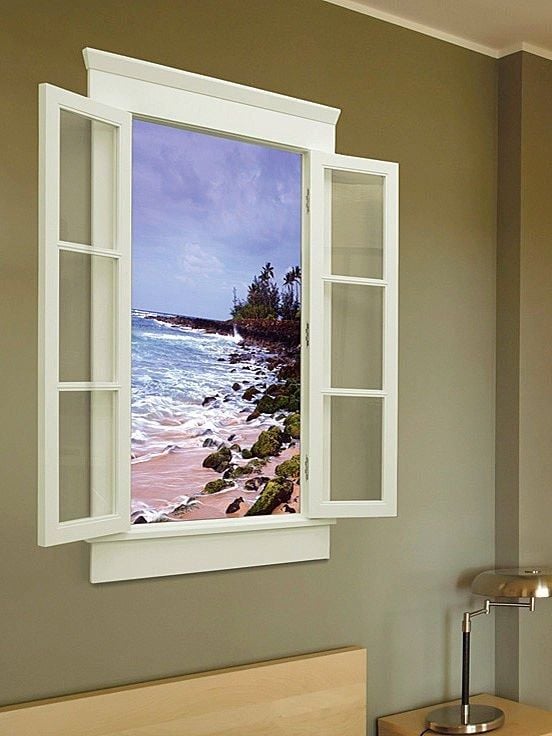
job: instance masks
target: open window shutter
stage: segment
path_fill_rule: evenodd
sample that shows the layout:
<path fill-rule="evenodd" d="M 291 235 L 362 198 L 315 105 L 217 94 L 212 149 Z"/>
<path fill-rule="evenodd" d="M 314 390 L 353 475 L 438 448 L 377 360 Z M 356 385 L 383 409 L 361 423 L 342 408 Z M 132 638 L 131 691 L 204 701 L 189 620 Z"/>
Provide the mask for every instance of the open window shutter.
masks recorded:
<path fill-rule="evenodd" d="M 130 527 L 130 197 L 131 167 L 131 115 L 45 83 L 40 86 L 39 193 L 39 361 L 39 545 L 47 546 L 125 531 Z"/>
<path fill-rule="evenodd" d="M 397 358 L 398 336 L 398 164 L 326 153 L 312 152 L 309 159 L 310 217 L 310 257 L 309 450 L 308 515 L 314 518 L 335 517 L 396 516 L 397 458 Z"/>

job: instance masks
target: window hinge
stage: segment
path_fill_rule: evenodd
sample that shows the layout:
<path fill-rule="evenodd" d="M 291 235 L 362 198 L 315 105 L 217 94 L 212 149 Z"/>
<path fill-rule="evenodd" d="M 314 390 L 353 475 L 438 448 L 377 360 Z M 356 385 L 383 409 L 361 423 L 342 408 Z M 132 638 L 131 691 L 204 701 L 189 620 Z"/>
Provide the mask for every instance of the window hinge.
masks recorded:
<path fill-rule="evenodd" d="M 310 327 L 309 323 L 306 323 L 305 328 L 305 338 L 306 346 L 309 347 L 310 345 Z"/>
<path fill-rule="evenodd" d="M 307 456 L 305 457 L 304 466 L 304 471 L 305 479 L 308 480 L 309 478 L 309 456 Z"/>
<path fill-rule="evenodd" d="M 310 189 L 307 189 L 306 192 L 306 203 L 305 201 L 306 207 L 306 212 L 309 213 L 310 213 Z"/>

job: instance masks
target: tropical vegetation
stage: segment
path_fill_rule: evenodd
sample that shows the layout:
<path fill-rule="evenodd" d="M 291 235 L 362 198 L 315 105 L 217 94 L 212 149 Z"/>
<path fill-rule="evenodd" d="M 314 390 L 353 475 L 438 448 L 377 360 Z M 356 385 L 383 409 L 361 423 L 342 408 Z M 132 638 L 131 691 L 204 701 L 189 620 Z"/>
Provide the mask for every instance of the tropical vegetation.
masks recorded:
<path fill-rule="evenodd" d="M 254 277 L 248 288 L 246 300 L 238 299 L 235 289 L 231 315 L 234 320 L 269 319 L 292 320 L 300 320 L 301 270 L 299 266 L 291 267 L 283 277 L 282 284 L 279 286 L 274 277 L 274 268 L 271 263 L 267 261 L 262 268 L 259 274 Z"/>

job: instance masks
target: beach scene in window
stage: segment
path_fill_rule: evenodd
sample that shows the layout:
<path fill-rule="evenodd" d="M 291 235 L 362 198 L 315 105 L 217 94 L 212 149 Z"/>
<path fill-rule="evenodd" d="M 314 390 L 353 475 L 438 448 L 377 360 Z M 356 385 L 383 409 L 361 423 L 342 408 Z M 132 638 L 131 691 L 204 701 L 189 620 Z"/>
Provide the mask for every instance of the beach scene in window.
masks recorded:
<path fill-rule="evenodd" d="M 300 509 L 300 363 L 301 303 L 301 155 L 292 152 L 136 119 L 133 124 L 132 344 L 132 485 L 131 520 L 135 524 L 297 513 Z"/>

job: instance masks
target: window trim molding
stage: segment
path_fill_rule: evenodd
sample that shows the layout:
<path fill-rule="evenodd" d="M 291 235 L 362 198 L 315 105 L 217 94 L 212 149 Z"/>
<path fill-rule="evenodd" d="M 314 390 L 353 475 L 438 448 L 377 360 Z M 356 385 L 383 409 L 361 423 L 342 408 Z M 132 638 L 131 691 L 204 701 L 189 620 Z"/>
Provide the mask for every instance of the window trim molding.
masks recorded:
<path fill-rule="evenodd" d="M 313 150 L 335 153 L 335 126 L 341 110 L 330 107 L 94 49 L 85 48 L 83 54 L 88 74 L 88 97 L 158 123 L 166 122 L 280 146 L 307 154 Z M 329 559 L 330 529 L 335 519 L 311 519 L 301 513 L 293 516 L 163 523 L 131 528 L 126 532 L 88 541 L 91 546 L 91 582 L 95 583 L 315 560 Z M 306 256 L 309 228 L 308 215 L 305 211 L 302 250 Z M 306 345 L 302 340 L 302 371 L 307 370 Z M 308 455 L 307 421 L 305 417 L 303 442 Z M 307 177 L 303 174 L 303 195 L 306 195 Z M 306 494 L 302 500 L 303 508 L 308 512 Z M 302 488 L 308 482 L 302 474 Z"/>
<path fill-rule="evenodd" d="M 82 51 L 87 72 L 96 71 L 196 93 L 214 98 L 257 107 L 335 126 L 341 111 L 336 108 L 224 80 L 169 67 L 154 63 L 87 47 Z"/>
<path fill-rule="evenodd" d="M 102 583 L 196 573 L 329 559 L 330 555 L 330 526 L 336 521 L 330 520 L 308 520 L 303 518 L 294 524 L 285 520 L 279 526 L 264 529 L 257 525 L 247 530 L 236 530 L 222 534 L 198 533 L 194 536 L 140 537 L 129 532 L 128 538 L 120 539 L 121 535 L 91 541 L 90 583 Z"/>
<path fill-rule="evenodd" d="M 312 150 L 335 152 L 335 126 L 340 114 L 339 109 L 259 89 L 93 49 L 85 48 L 83 54 L 88 74 L 88 97 L 112 106 L 121 108 L 138 116 L 194 127 L 208 131 L 237 136 L 305 151 Z"/>

